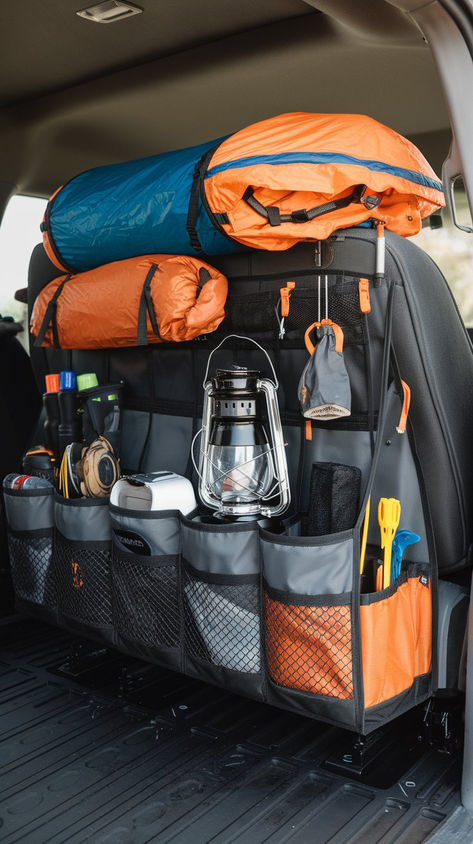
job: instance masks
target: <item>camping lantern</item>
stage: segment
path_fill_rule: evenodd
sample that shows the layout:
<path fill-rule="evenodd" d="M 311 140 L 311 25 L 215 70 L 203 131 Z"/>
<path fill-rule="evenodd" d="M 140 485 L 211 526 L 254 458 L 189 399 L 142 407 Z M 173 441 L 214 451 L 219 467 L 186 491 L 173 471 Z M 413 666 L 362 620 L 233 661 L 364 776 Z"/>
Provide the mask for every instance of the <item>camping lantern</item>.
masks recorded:
<path fill-rule="evenodd" d="M 290 495 L 286 458 L 276 392 L 278 383 L 262 377 L 259 371 L 235 366 L 231 369 L 217 369 L 215 376 L 204 382 L 204 398 L 199 467 L 199 495 L 204 504 L 215 511 L 218 517 L 274 517 L 282 514 L 289 507 Z"/>

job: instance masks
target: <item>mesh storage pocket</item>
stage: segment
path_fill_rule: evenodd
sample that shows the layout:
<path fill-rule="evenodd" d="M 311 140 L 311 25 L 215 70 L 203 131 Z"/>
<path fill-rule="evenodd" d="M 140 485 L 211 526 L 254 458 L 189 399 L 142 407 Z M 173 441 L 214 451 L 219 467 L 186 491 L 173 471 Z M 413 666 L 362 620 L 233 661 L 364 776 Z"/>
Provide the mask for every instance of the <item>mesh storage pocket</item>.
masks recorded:
<path fill-rule="evenodd" d="M 141 511 L 110 505 L 110 513 L 113 538 L 112 549 L 112 587 L 114 623 L 123 648 L 140 656 L 154 660 L 173 668 L 181 668 L 181 614 L 179 590 L 180 536 L 179 515 L 177 511 Z"/>
<path fill-rule="evenodd" d="M 275 331 L 278 325 L 276 313 L 280 313 L 280 289 L 283 282 L 282 278 L 274 282 L 273 289 L 255 290 L 255 280 L 253 280 L 251 293 L 236 293 L 230 288 L 226 309 L 227 316 L 219 332 L 223 334 L 232 331 L 255 333 Z M 329 290 L 328 303 L 331 320 L 344 326 L 345 344 L 363 342 L 362 318 L 358 288 L 359 276 L 354 277 L 346 276 L 329 276 Z M 309 324 L 318 318 L 319 310 L 317 287 L 314 283 L 313 275 L 306 278 L 296 278 L 296 287 L 291 293 L 289 313 L 285 320 L 285 332 L 296 332 L 302 336 Z M 321 296 L 321 314 L 325 315 L 325 287 L 322 283 Z"/>
<path fill-rule="evenodd" d="M 56 525 L 53 555 L 60 619 L 65 626 L 83 634 L 113 643 L 111 580 L 110 570 L 111 550 L 110 538 L 111 534 L 107 499 L 65 499 L 55 494 L 55 519 Z"/>
<path fill-rule="evenodd" d="M 181 517 L 182 553 L 181 586 L 184 626 L 184 640 L 185 670 L 192 675 L 258 699 L 264 698 L 264 680 L 261 637 L 261 577 L 257 523 L 209 524 Z"/>
<path fill-rule="evenodd" d="M 52 609 L 56 606 L 56 590 L 52 566 L 52 559 L 53 529 L 48 530 L 28 531 L 23 532 L 8 530 L 8 544 L 14 590 L 16 595 L 19 599 Z"/>
<path fill-rule="evenodd" d="M 352 651 L 351 612 L 349 604 L 332 604 L 329 597 L 287 596 L 266 588 L 265 597 L 266 658 L 269 675 L 274 682 L 284 687 L 344 699 L 353 699 Z"/>
<path fill-rule="evenodd" d="M 112 577 L 115 627 L 118 633 L 125 641 L 151 648 L 163 649 L 178 648 L 180 644 L 180 630 L 178 578 L 178 556 L 141 556 L 122 549 L 114 541 L 112 553 Z"/>
<path fill-rule="evenodd" d="M 12 579 L 15 593 L 20 609 L 29 609 L 41 615 L 44 609 L 44 617 L 51 621 L 50 613 L 56 608 L 56 588 L 52 562 L 54 513 L 53 508 L 53 487 L 49 489 L 4 490 L 4 497 L 7 522 L 8 545 Z"/>
<path fill-rule="evenodd" d="M 348 701 L 354 699 L 351 594 L 353 575 L 353 531 L 348 531 L 323 537 L 274 536 L 266 531 L 261 531 L 264 581 L 266 667 L 270 680 L 279 687 Z"/>
<path fill-rule="evenodd" d="M 90 627 L 106 627 L 112 624 L 110 577 L 110 548 L 107 542 L 96 543 L 70 540 L 57 531 L 55 542 L 55 562 L 58 590 L 58 604 L 62 614 Z"/>
<path fill-rule="evenodd" d="M 261 669 L 259 586 L 259 577 L 255 575 L 245 575 L 229 577 L 214 575 L 205 575 L 186 565 L 183 570 L 183 586 L 185 629 L 185 646 L 188 654 L 213 665 L 247 673 L 259 673 Z"/>

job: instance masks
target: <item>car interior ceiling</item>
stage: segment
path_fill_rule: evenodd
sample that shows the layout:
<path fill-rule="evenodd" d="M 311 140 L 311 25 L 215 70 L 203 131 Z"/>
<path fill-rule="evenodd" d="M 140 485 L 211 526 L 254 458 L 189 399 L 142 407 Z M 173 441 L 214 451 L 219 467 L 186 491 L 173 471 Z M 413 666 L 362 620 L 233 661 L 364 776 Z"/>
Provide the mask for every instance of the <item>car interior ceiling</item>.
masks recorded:
<path fill-rule="evenodd" d="M 110 25 L 97 25 L 78 18 L 73 0 L 54 0 L 45 6 L 28 0 L 19 4 L 4 4 L 1 13 L 4 38 L 0 92 L 2 107 L 2 148 L 0 180 L 4 204 L 11 192 L 46 196 L 76 173 L 92 167 L 193 145 L 234 131 L 242 126 L 287 111 L 349 112 L 366 113 L 396 129 L 416 143 L 438 173 L 450 141 L 448 118 L 431 52 L 416 27 L 389 4 L 366 0 L 354 4 L 348 0 L 265 0 L 223 4 L 217 0 L 179 0 L 145 4 L 144 14 Z M 21 50 L 14 34 L 21 30 Z"/>

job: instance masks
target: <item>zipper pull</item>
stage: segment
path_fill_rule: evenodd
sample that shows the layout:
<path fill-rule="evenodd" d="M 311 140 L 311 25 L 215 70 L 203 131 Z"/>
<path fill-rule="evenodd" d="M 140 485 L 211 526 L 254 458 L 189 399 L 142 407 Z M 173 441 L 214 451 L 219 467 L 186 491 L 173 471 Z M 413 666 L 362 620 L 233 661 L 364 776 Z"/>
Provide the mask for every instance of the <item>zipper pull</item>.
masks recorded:
<path fill-rule="evenodd" d="M 280 289 L 281 301 L 281 315 L 283 318 L 289 316 L 290 306 L 290 296 L 292 291 L 295 287 L 295 282 L 287 282 L 286 287 Z"/>
<path fill-rule="evenodd" d="M 281 320 L 278 316 L 279 328 L 279 339 L 281 340 L 284 338 L 285 334 L 284 322 L 285 318 L 289 316 L 290 308 L 290 297 L 292 292 L 295 287 L 295 282 L 289 281 L 291 282 L 287 282 L 286 287 L 280 289 L 281 316 Z M 276 313 L 277 311 L 277 305 L 276 307 Z"/>
<path fill-rule="evenodd" d="M 359 295 L 360 309 L 363 314 L 369 314 L 371 311 L 371 307 L 369 285 L 369 280 L 366 278 L 360 278 L 359 283 Z"/>

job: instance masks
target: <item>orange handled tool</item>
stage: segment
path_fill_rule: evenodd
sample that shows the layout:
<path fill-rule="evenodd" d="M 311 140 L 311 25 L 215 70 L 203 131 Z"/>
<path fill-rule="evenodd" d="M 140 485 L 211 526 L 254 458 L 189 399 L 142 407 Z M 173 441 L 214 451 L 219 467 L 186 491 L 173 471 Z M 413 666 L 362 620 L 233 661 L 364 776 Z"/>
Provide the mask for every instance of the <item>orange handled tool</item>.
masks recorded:
<path fill-rule="evenodd" d="M 391 568 L 392 546 L 393 539 L 400 522 L 401 508 L 400 502 L 396 499 L 381 498 L 379 502 L 378 511 L 378 518 L 381 534 L 381 547 L 384 551 L 383 574 L 383 589 L 387 588 L 390 584 L 391 578 Z"/>

